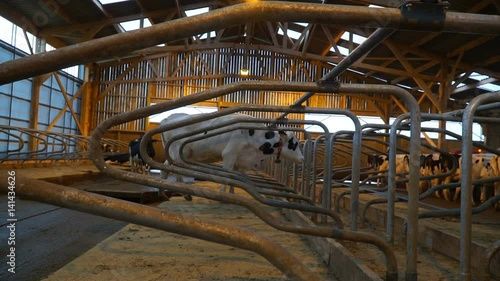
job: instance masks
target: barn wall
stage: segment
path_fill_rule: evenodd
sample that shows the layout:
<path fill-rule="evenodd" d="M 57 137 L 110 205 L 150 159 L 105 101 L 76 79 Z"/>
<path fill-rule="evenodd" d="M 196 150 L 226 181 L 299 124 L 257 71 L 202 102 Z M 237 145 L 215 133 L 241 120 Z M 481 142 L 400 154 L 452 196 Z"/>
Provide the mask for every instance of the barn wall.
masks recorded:
<path fill-rule="evenodd" d="M 57 152 L 63 150 L 67 152 L 74 152 L 79 144 L 75 142 L 68 142 L 64 144 L 61 139 L 43 135 L 36 138 L 26 132 L 28 128 L 63 135 L 65 139 L 68 135 L 81 134 L 78 125 L 81 113 L 81 96 L 75 96 L 82 84 L 82 80 L 60 71 L 41 77 L 26 79 L 7 84 L 0 85 L 0 126 L 7 126 L 0 129 L 0 159 L 7 156 L 8 151 L 11 159 L 26 159 L 30 157 L 29 151 L 43 151 L 43 153 L 38 153 L 36 157 L 41 160 L 48 155 L 44 153 Z M 0 63 L 29 55 L 7 44 L 0 40 Z M 70 100 L 74 115 L 69 110 L 65 97 Z M 63 156 L 55 154 L 51 158 Z"/>
<path fill-rule="evenodd" d="M 169 52 L 99 65 L 96 69 L 93 83 L 97 84 L 95 96 L 93 126 L 118 113 L 143 107 L 151 104 L 173 99 L 192 94 L 215 87 L 246 80 L 274 80 L 300 82 L 309 82 L 316 81 L 329 71 L 333 66 L 298 59 L 293 57 L 264 50 L 250 50 L 227 48 L 179 52 Z M 207 101 L 214 106 L 221 108 L 244 104 L 290 105 L 305 93 L 286 92 L 239 91 L 225 96 Z M 358 97 L 341 94 L 314 95 L 306 104 L 311 107 L 346 108 L 358 114 L 365 115 L 374 115 L 378 114 L 373 105 L 375 103 L 387 103 L 387 101 L 367 101 L 368 96 Z M 147 120 L 142 119 L 127 123 L 113 128 L 125 132 L 141 132 L 147 129 Z M 345 83 L 358 82 L 347 76 L 340 76 L 340 81 Z M 240 68 L 248 68 L 251 72 L 246 76 L 240 74 Z"/>

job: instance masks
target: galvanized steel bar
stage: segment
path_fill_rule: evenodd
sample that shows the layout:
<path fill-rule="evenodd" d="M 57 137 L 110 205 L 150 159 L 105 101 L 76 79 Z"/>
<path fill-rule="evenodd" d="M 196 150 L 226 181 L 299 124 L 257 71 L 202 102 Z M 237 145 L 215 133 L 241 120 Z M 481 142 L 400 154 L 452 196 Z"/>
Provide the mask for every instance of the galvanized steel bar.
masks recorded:
<path fill-rule="evenodd" d="M 199 15 L 187 18 L 182 18 L 157 24 L 150 27 L 109 36 L 61 48 L 50 52 L 32 55 L 0 64 L 0 85 L 58 70 L 70 66 L 114 58 L 128 54 L 133 51 L 166 43 L 217 30 L 250 22 L 267 21 L 271 18 L 275 21 L 292 22 L 305 22 L 347 26 L 425 31 L 500 35 L 500 16 L 493 15 L 447 12 L 444 21 L 429 17 L 414 19 L 409 19 L 398 9 L 393 8 L 375 9 L 367 7 L 340 5 L 328 5 L 267 1 L 239 4 L 230 6 Z"/>
<path fill-rule="evenodd" d="M 462 210 L 460 218 L 461 223 L 460 228 L 460 280 L 469 281 L 472 279 L 471 264 L 472 214 L 472 205 L 471 201 L 472 193 L 472 130 L 473 117 L 478 107 L 482 104 L 496 102 L 500 102 L 500 92 L 490 93 L 477 96 L 468 104 L 463 113 L 462 120 L 462 134 L 463 138 L 462 147 L 462 163 L 461 192 L 461 210 Z"/>
<path fill-rule="evenodd" d="M 374 32 L 363 42 L 330 71 L 326 75 L 322 77 L 319 81 L 332 81 L 338 76 L 359 60 L 382 42 L 396 31 L 395 29 L 391 29 L 379 28 Z M 313 92 L 308 92 L 305 94 L 292 104 L 291 107 L 299 106 L 306 101 L 316 93 Z M 288 114 L 284 113 L 279 117 L 282 118 Z"/>
<path fill-rule="evenodd" d="M 444 210 L 435 210 L 420 212 L 419 214 L 419 218 L 424 218 L 447 217 L 453 217 L 461 215 L 461 209 L 448 209 Z M 500 195 L 497 195 L 491 198 L 490 198 L 479 206 L 471 209 L 471 214 L 477 214 L 487 210 L 495 206 L 495 202 L 496 203 L 500 201 Z M 489 180 L 488 182 L 496 182 L 500 180 L 500 176 L 499 178 Z"/>
<path fill-rule="evenodd" d="M 352 119 L 354 126 L 354 131 L 338 131 L 331 134 L 332 143 L 335 138 L 342 134 L 348 133 L 353 135 L 353 144 L 352 161 L 351 165 L 352 169 L 351 184 L 351 230 L 356 232 L 358 223 L 359 211 L 359 192 L 360 172 L 359 168 L 361 164 L 361 144 L 362 140 L 361 129 L 361 125 L 359 120 L 355 114 L 351 113 L 346 116 Z M 328 202 L 329 203 L 328 207 L 331 208 L 331 186 L 326 191 Z M 329 178 L 325 178 L 325 182 L 328 179 L 331 184 L 332 178 L 330 174 Z"/>
<path fill-rule="evenodd" d="M 109 175 L 120 179 L 163 188 L 192 195 L 241 205 L 250 209 L 265 221 L 272 225 L 269 221 L 275 219 L 267 217 L 262 213 L 262 209 L 257 207 L 253 201 L 247 201 L 239 196 L 196 188 L 181 183 L 168 183 L 163 180 L 140 175 L 131 175 L 106 164 L 102 158 L 102 153 L 99 148 L 100 139 L 112 126 L 142 118 L 168 110 L 201 101 L 217 97 L 240 90 L 300 91 L 331 92 L 339 92 L 357 94 L 373 93 L 394 95 L 403 99 L 408 103 L 412 104 L 411 98 L 416 103 L 412 95 L 402 89 L 393 86 L 379 85 L 359 85 L 355 84 L 341 85 L 334 83 L 298 83 L 267 81 L 245 81 L 214 88 L 198 93 L 148 107 L 116 115 L 104 121 L 95 129 L 91 139 L 91 158 L 99 170 Z M 371 243 L 380 248 L 386 256 L 387 269 L 387 280 L 397 280 L 397 263 L 393 253 L 385 242 L 373 235 L 328 229 L 328 232 L 311 233 L 311 227 L 301 228 L 301 233 L 315 235 L 331 235 L 329 237 Z M 292 229 L 298 233 L 297 227 L 290 226 L 285 224 L 282 229 Z M 287 110 L 305 113 L 306 109 L 291 109 L 287 106 Z M 321 113 L 322 109 L 307 109 L 311 111 Z M 283 226 L 278 223 L 276 227 Z"/>
<path fill-rule="evenodd" d="M 241 187 L 257 200 L 268 205 L 295 209 L 299 209 L 312 212 L 317 211 L 321 211 L 326 214 L 325 210 L 321 210 L 315 207 L 307 206 L 288 202 L 266 199 L 260 196 L 259 193 L 304 200 L 314 205 L 311 199 L 305 196 L 286 193 L 279 193 L 260 190 L 256 190 L 254 186 L 263 187 L 267 186 L 260 184 L 255 185 L 244 176 L 233 171 L 231 172 L 224 169 L 205 164 L 183 159 L 183 162 L 176 161 L 168 154 L 166 154 L 168 162 L 181 168 L 175 168 L 175 174 L 182 174 L 229 185 Z M 264 119 L 252 120 L 239 118 L 235 118 L 231 120 L 221 121 L 214 125 L 192 130 L 183 134 L 179 134 L 175 136 L 166 143 L 167 148 L 174 142 L 206 131 L 211 131 L 209 133 L 194 137 L 185 140 L 180 147 L 181 152 L 186 144 L 238 129 L 262 129 L 262 127 L 243 125 L 239 125 L 236 123 L 259 123 L 257 122 L 268 123 L 274 121 L 274 119 Z M 143 136 L 141 144 L 141 154 L 147 155 L 146 150 L 147 141 L 150 140 L 152 135 L 169 130 L 174 126 L 168 125 L 163 125 L 149 131 Z M 143 160 L 152 167 L 164 170 L 171 171 L 173 167 L 156 162 L 148 156 L 144 156 Z M 340 218 L 335 213 L 327 212 L 337 222 L 340 228 L 342 228 L 342 223 Z M 223 113 L 229 114 L 224 110 L 222 110 L 217 112 L 219 115 Z M 202 172 L 201 176 L 197 173 L 192 175 L 192 171 Z M 283 128 L 287 130 L 295 129 L 302 130 L 297 128 Z M 292 190 L 281 188 L 279 189 L 291 192 Z M 228 126 L 237 124 L 239 126 Z M 196 122 L 188 122 L 192 124 Z"/>
<path fill-rule="evenodd" d="M 200 164 L 195 162 L 184 159 L 184 163 L 176 161 L 168 154 L 166 154 L 168 162 L 183 168 L 176 168 L 156 162 L 149 157 L 146 152 L 146 144 L 152 135 L 175 129 L 198 122 L 241 111 L 277 111 L 288 110 L 288 107 L 277 107 L 253 106 L 249 105 L 247 106 L 239 106 L 233 107 L 208 114 L 194 116 L 188 120 L 184 120 L 160 126 L 149 131 L 143 136 L 143 140 L 140 147 L 143 160 L 154 168 L 170 171 L 179 174 L 183 174 L 217 182 L 233 186 L 237 186 L 241 187 L 257 200 L 268 205 L 295 209 L 310 212 L 317 212 L 329 216 L 334 219 L 338 226 L 342 228 L 343 224 L 339 216 L 334 213 L 328 208 L 321 208 L 288 202 L 273 200 L 264 198 L 257 193 L 251 182 L 246 181 L 242 176 L 227 172 L 223 169 L 219 169 L 224 176 L 232 178 L 230 179 L 219 177 L 212 171 L 202 167 L 193 167 L 193 164 L 200 166 Z M 175 141 L 197 134 L 202 133 L 207 130 L 212 132 L 188 139 L 181 145 L 180 150 L 189 142 L 193 142 L 219 134 L 241 128 L 247 129 L 251 127 L 240 126 L 223 129 L 219 128 L 241 122 L 256 123 L 260 122 L 265 123 L 270 123 L 276 119 L 251 119 L 233 118 L 232 120 L 220 121 L 215 125 L 201 128 L 177 135 L 167 142 L 166 147 Z M 288 123 L 292 124 L 317 123 L 315 122 L 300 120 L 289 120 Z M 340 111 L 335 109 L 322 109 L 321 112 L 331 111 L 334 112 Z M 296 128 L 285 128 L 285 130 L 304 130 Z M 193 174 L 192 169 L 202 174 Z M 216 131 L 211 131 L 215 129 L 219 129 Z M 296 197 L 298 198 L 305 199 L 301 197 Z"/>
<path fill-rule="evenodd" d="M 157 208 L 121 200 L 76 189 L 16 175 L 16 195 L 33 200 L 92 214 L 162 230 L 217 243 L 231 246 L 251 251 L 261 255 L 291 279 L 304 280 L 324 280 L 304 266 L 302 262 L 292 255 L 282 247 L 268 238 L 260 235 L 255 232 L 243 228 L 225 225 L 215 222 L 203 221 L 184 215 L 179 215 Z M 0 193 L 8 194 L 8 173 L 1 173 Z"/>
<path fill-rule="evenodd" d="M 391 126 L 389 141 L 389 157 L 388 180 L 387 210 L 386 241 L 392 244 L 394 243 L 394 231 L 395 209 L 396 185 L 396 164 L 397 140 L 397 129 L 402 121 L 409 118 L 409 114 L 403 114 L 396 118 L 396 119 Z M 419 174 L 416 174 L 417 180 L 415 185 L 410 184 L 408 193 L 411 194 L 415 189 L 418 191 L 418 180 Z M 411 161 L 417 159 L 418 163 L 418 167 L 420 167 L 420 162 L 418 158 L 410 156 L 410 165 L 412 164 Z M 407 271 L 407 279 L 409 273 L 413 275 L 412 278 L 417 279 L 416 272 L 411 272 Z M 407 264 L 410 257 L 416 259 L 416 249 L 412 256 L 407 256 Z M 420 134 L 416 136 L 412 133 L 413 129 L 410 134 L 412 138 L 416 137 L 420 140 Z M 418 193 L 417 193 L 416 209 L 418 213 Z M 414 226 L 418 227 L 418 220 Z M 418 152 L 418 157 L 420 156 L 420 148 Z M 410 176 L 416 176 L 410 172 Z M 412 231 L 418 232 L 418 228 Z M 412 118 L 412 124 L 415 122 Z M 411 205 L 409 201 L 407 205 Z M 409 209 L 407 213 L 411 213 Z M 407 255 L 409 254 L 407 250 Z"/>

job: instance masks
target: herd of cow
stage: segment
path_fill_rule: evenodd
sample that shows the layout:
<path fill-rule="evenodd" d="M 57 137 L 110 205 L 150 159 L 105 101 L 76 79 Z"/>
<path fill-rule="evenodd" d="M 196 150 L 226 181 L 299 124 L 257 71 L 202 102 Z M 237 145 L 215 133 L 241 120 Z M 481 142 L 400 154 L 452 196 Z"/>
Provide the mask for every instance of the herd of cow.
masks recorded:
<path fill-rule="evenodd" d="M 461 154 L 448 154 L 434 153 L 420 155 L 420 172 L 419 193 L 422 194 L 432 187 L 442 185 L 453 183 L 458 183 L 461 181 L 462 167 Z M 484 202 L 493 196 L 500 196 L 500 156 L 493 154 L 472 154 L 472 161 L 473 202 L 474 206 Z M 377 172 L 377 186 L 387 183 L 387 173 L 389 165 L 389 160 L 387 155 L 371 155 L 368 160 L 369 166 Z M 396 180 L 400 182 L 405 182 L 405 186 L 408 192 L 408 183 L 405 179 L 409 172 L 409 155 L 405 154 L 398 154 L 396 157 Z M 434 193 L 437 198 L 443 198 L 448 201 L 458 201 L 460 197 L 460 186 L 447 188 L 439 190 Z M 486 180 L 496 178 L 496 181 L 488 181 Z M 425 180 L 421 179 L 425 177 Z"/>
<path fill-rule="evenodd" d="M 299 146 L 299 141 L 293 133 L 271 129 L 264 124 L 252 122 L 253 117 L 242 114 L 231 114 L 166 131 L 162 133 L 162 143 L 164 148 L 168 146 L 168 153 L 173 161 L 186 160 L 205 163 L 212 163 L 221 161 L 224 168 L 229 170 L 242 171 L 259 168 L 263 160 L 274 155 L 278 160 L 282 157 L 297 163 L 305 161 Z M 420 194 L 435 186 L 461 181 L 461 155 L 455 154 L 444 154 L 434 153 L 420 156 L 420 177 L 419 190 Z M 500 156 L 492 154 L 473 154 L 472 181 L 500 177 Z M 375 171 L 378 186 L 387 183 L 387 172 L 389 165 L 389 159 L 387 155 L 370 155 L 367 164 Z M 483 184 L 475 184 L 474 189 L 474 205 L 484 202 L 490 197 L 500 195 L 500 180 Z M 149 173 L 149 165 L 144 163 L 139 150 L 141 139 L 137 139 L 130 142 L 128 155 L 132 172 L 138 172 Z M 396 181 L 403 182 L 409 171 L 409 155 L 399 153 L 396 157 Z M 460 186 L 451 188 L 445 188 L 435 192 L 435 196 L 450 201 L 457 201 L 460 196 Z M 230 123 L 236 119 L 246 124 L 250 128 L 232 130 L 216 133 L 217 124 Z M 166 125 L 181 121 L 189 120 L 194 115 L 182 114 L 174 114 L 161 121 L 161 125 Z M 153 144 L 156 140 L 150 140 L 147 146 L 147 153 L 152 159 L 155 155 Z M 173 175 L 177 182 L 188 182 L 182 175 Z M 183 135 L 197 140 L 185 143 L 179 136 Z M 170 173 L 162 172 L 162 178 L 168 178 Z M 225 192 L 225 186 L 222 185 L 221 191 Z M 115 160 L 108 157 L 104 160 Z M 234 192 L 232 186 L 229 192 Z M 164 164 L 169 165 L 168 159 Z M 406 189 L 408 185 L 406 180 Z"/>

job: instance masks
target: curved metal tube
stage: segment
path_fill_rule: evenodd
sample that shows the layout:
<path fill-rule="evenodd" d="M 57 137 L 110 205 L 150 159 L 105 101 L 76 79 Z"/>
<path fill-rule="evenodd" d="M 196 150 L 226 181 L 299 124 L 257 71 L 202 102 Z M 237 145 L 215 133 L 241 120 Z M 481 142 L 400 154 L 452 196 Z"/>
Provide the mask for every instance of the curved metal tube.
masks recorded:
<path fill-rule="evenodd" d="M 172 213 L 166 210 L 134 203 L 55 184 L 16 175 L 16 194 L 29 199 L 88 213 L 115 219 L 200 239 L 244 249 L 260 254 L 290 278 L 300 280 L 324 280 L 306 267 L 296 258 L 278 244 L 269 239 L 254 232 L 240 227 L 229 226 L 214 222 L 198 220 L 189 216 Z M 6 194 L 8 190 L 8 173 L 1 173 L 0 192 Z"/>
<path fill-rule="evenodd" d="M 471 101 L 464 110 L 462 118 L 462 135 L 464 140 L 462 144 L 462 167 L 465 167 L 461 179 L 461 208 L 462 210 L 460 218 L 461 223 L 460 232 L 460 279 L 466 281 L 470 281 L 472 277 L 471 268 L 471 260 L 472 218 L 472 205 L 471 201 L 472 193 L 472 169 L 467 169 L 467 167 L 472 167 L 472 124 L 474 113 L 481 104 L 500 101 L 500 92 L 490 93 L 478 96 Z"/>
<path fill-rule="evenodd" d="M 91 144 L 90 156 L 96 167 L 104 173 L 113 177 L 128 181 L 136 182 L 187 194 L 204 197 L 215 200 L 235 202 L 237 204 L 244 204 L 240 197 L 224 193 L 196 188 L 184 184 L 174 183 L 137 174 L 126 173 L 106 164 L 103 160 L 99 145 L 102 137 L 112 126 L 142 118 L 168 110 L 220 96 L 240 90 L 298 91 L 333 92 L 353 93 L 360 94 L 377 92 L 382 93 L 394 93 L 401 96 L 407 95 L 411 96 L 408 92 L 395 86 L 375 85 L 370 86 L 353 84 L 342 85 L 335 83 L 298 83 L 267 81 L 244 81 L 209 89 L 199 93 L 146 107 L 116 115 L 104 121 L 95 129 L 91 139 Z M 376 245 L 384 252 L 388 269 L 387 274 L 388 280 L 397 280 L 397 264 L 394 254 L 388 245 L 376 236 L 368 233 L 350 232 L 328 229 L 323 229 L 333 238 L 341 239 L 356 240 Z M 298 113 L 312 112 L 321 113 L 329 113 L 328 109 L 317 109 L 291 108 L 287 107 L 284 111 L 288 110 Z M 247 208 L 258 208 L 252 200 Z M 309 227 L 303 229 L 308 232 Z"/>
<path fill-rule="evenodd" d="M 247 111 L 249 107 L 242 106 L 233 108 L 231 110 L 227 109 L 213 113 L 209 116 L 199 116 L 194 120 L 190 119 L 189 121 L 179 122 L 169 125 L 160 126 L 149 131 L 144 135 L 141 144 L 141 155 L 144 155 L 143 160 L 154 168 L 204 179 L 232 186 L 237 186 L 242 188 L 249 194 L 258 201 L 267 205 L 285 208 L 290 208 L 310 212 L 315 212 L 330 216 L 337 224 L 339 228 L 343 228 L 343 224 L 340 217 L 329 209 L 316 207 L 312 201 L 308 199 L 312 206 L 270 199 L 262 197 L 256 190 L 254 184 L 245 177 L 239 174 L 222 169 L 218 169 L 222 177 L 211 173 L 209 169 L 195 165 L 195 162 L 184 160 L 184 162 L 174 161 L 168 153 L 165 153 L 169 162 L 182 168 L 166 165 L 156 162 L 147 155 L 146 146 L 147 142 L 152 135 L 160 133 L 170 129 L 178 128 L 190 123 L 196 122 L 208 117 L 217 117 L 243 110 L 243 108 Z M 191 135 L 202 133 L 208 129 L 215 129 L 242 122 L 258 123 L 260 120 L 253 120 L 234 118 L 233 120 L 221 121 L 214 126 L 201 128 L 175 136 L 167 142 L 166 147 L 169 147 L 171 143 Z M 193 142 L 198 140 L 241 128 L 245 129 L 252 128 L 256 126 L 244 126 L 240 125 L 213 131 L 204 135 L 190 138 L 181 145 L 180 151 L 182 151 L 184 146 L 189 142 Z M 262 123 L 270 120 L 261 119 Z M 281 195 L 286 196 L 289 194 L 282 194 Z M 266 108 L 259 107 L 261 110 Z"/>
<path fill-rule="evenodd" d="M 208 32 L 251 22 L 266 21 L 271 18 L 275 21 L 292 22 L 304 22 L 366 27 L 425 31 L 456 32 L 500 35 L 500 16 L 493 15 L 447 12 L 445 18 L 427 17 L 421 17 L 417 20 L 408 17 L 407 13 L 395 8 L 373 9 L 366 7 L 339 5 L 330 5 L 266 1 L 233 5 L 188 18 L 182 18 L 153 25 L 149 27 L 105 37 L 57 49 L 51 52 L 43 53 L 5 62 L 0 65 L 0 85 L 30 77 L 39 75 L 74 65 L 92 62 L 124 55 L 136 50 L 142 49 L 164 43 L 179 40 Z"/>
<path fill-rule="evenodd" d="M 419 214 L 419 218 L 426 218 L 443 217 L 447 216 L 449 217 L 456 216 L 460 216 L 461 210 L 462 209 L 448 209 L 446 210 L 436 210 L 420 212 Z M 489 199 L 479 206 L 474 208 L 471 208 L 471 213 L 474 214 L 480 213 L 486 210 L 495 206 L 495 203 L 500 201 L 500 194 Z"/>

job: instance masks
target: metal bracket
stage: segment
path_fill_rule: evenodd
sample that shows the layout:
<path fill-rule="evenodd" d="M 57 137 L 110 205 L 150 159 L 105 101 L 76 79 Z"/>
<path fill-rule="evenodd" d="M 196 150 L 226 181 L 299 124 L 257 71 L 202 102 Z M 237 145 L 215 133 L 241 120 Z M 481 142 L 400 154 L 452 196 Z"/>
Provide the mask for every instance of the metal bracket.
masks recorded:
<path fill-rule="evenodd" d="M 434 0 L 410 0 L 405 2 L 401 6 L 401 10 L 403 18 L 401 22 L 401 28 L 403 28 L 407 25 L 421 25 L 423 31 L 426 30 L 436 30 L 436 28 L 443 28 L 446 16 L 446 11 L 450 4 L 448 1 Z"/>

